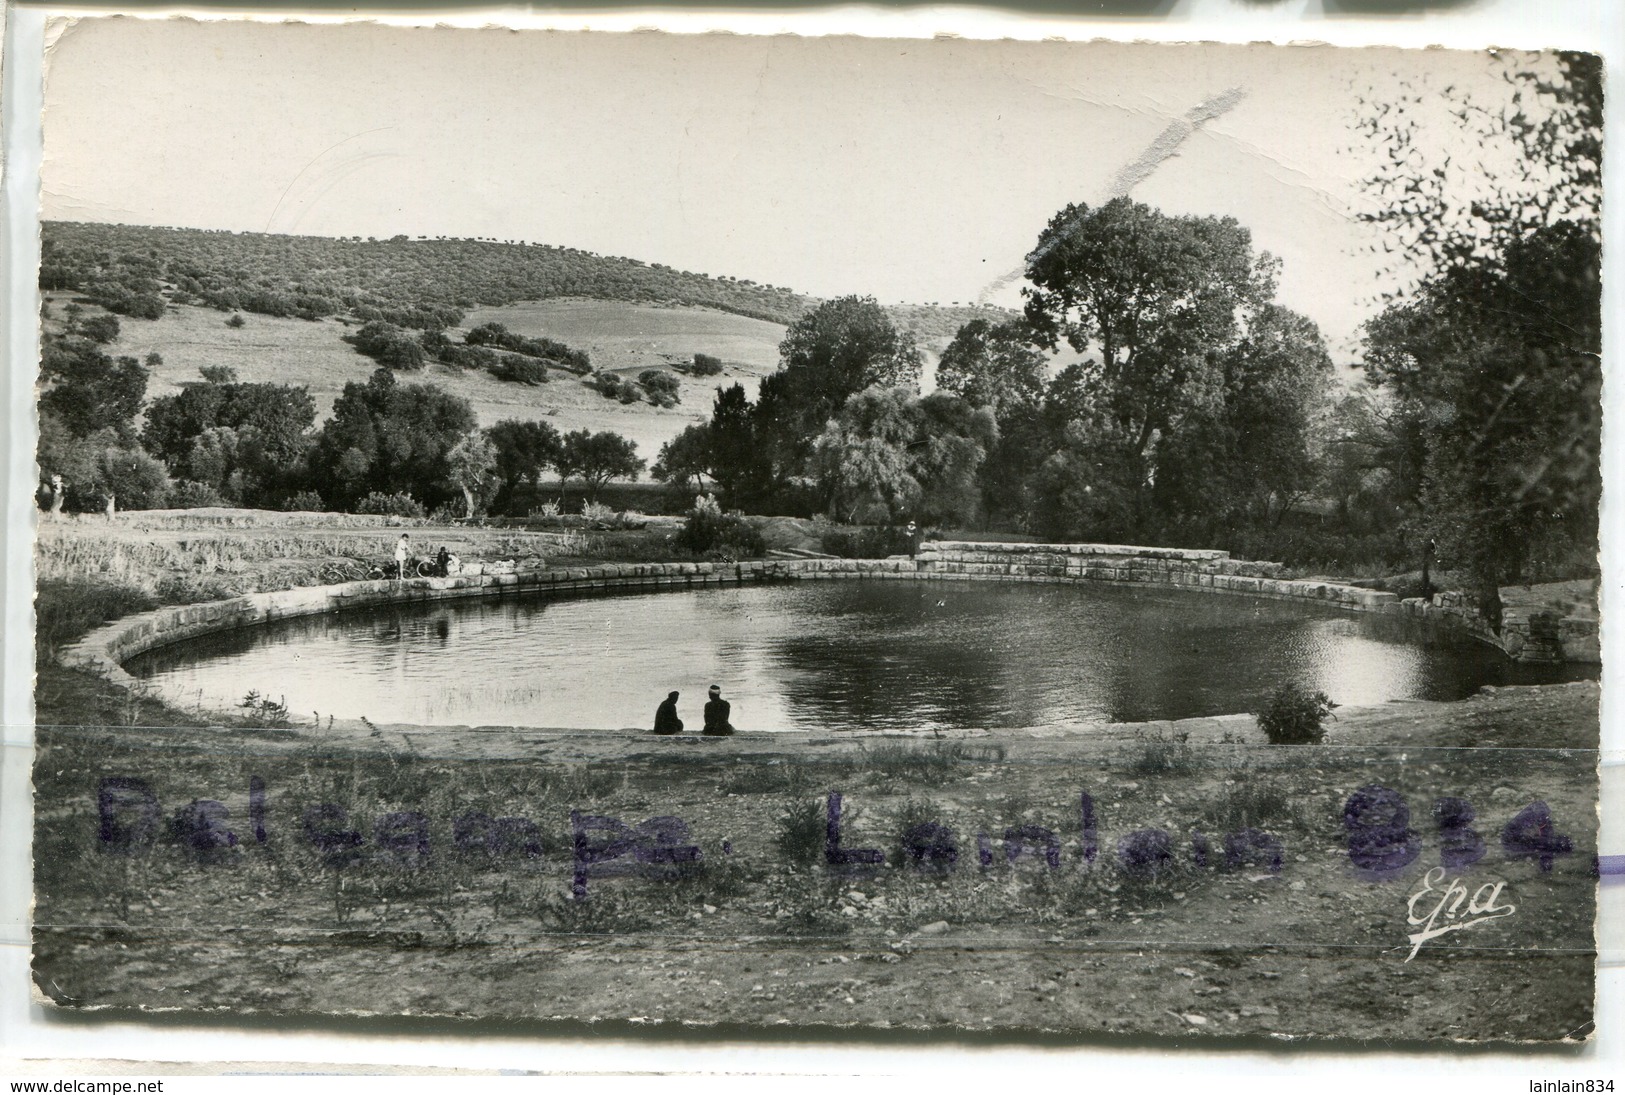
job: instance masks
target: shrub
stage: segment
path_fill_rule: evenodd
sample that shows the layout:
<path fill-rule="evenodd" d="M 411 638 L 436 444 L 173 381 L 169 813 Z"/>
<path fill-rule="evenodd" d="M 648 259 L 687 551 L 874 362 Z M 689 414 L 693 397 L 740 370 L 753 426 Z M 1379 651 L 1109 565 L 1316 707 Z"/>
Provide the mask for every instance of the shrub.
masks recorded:
<path fill-rule="evenodd" d="M 588 524 L 595 525 L 607 524 L 615 518 L 615 512 L 611 506 L 593 501 L 585 501 L 582 506 L 581 515 Z"/>
<path fill-rule="evenodd" d="M 723 514 L 712 500 L 701 500 L 687 516 L 687 523 L 674 537 L 673 542 L 679 548 L 697 555 L 719 552 L 736 557 L 760 557 L 766 552 L 766 543 L 760 531 L 737 514 Z"/>
<path fill-rule="evenodd" d="M 386 515 L 421 518 L 425 516 L 425 508 L 407 493 L 386 494 L 382 492 L 375 491 L 370 493 L 356 505 L 355 512 L 359 514 L 376 515 Z"/>
<path fill-rule="evenodd" d="M 624 380 L 616 374 L 605 372 L 598 372 L 591 375 L 586 382 L 591 387 L 605 397 L 619 399 L 623 402 L 635 402 L 639 397 L 636 385 Z M 631 399 L 627 398 L 628 389 L 632 392 Z"/>
<path fill-rule="evenodd" d="M 909 553 L 911 544 L 906 528 L 894 526 L 873 526 L 830 530 L 821 537 L 821 547 L 825 553 L 845 558 L 874 559 Z M 929 538 L 923 530 L 919 534 L 922 540 Z"/>
<path fill-rule="evenodd" d="M 800 865 L 809 865 L 821 862 L 824 858 L 827 822 L 827 807 L 824 798 L 797 800 L 787 805 L 786 812 L 780 815 L 775 843 L 778 851 L 785 862 Z M 847 823 L 855 820 L 856 808 L 845 811 Z"/>
<path fill-rule="evenodd" d="M 659 407 L 672 407 L 680 403 L 680 382 L 673 374 L 654 369 L 648 369 L 641 372 L 638 377 L 638 382 L 648 394 L 650 402 Z"/>
<path fill-rule="evenodd" d="M 311 490 L 301 490 L 285 500 L 279 508 L 284 512 L 327 512 L 326 504 L 320 494 Z"/>
<path fill-rule="evenodd" d="M 1300 744 L 1320 742 L 1324 736 L 1323 721 L 1337 706 L 1321 691 L 1311 692 L 1295 682 L 1287 682 L 1274 691 L 1256 717 L 1260 728 L 1266 735 L 1271 744 Z"/>
<path fill-rule="evenodd" d="M 225 321 L 225 325 L 231 328 L 242 328 L 246 322 L 243 316 L 239 313 L 234 313 L 230 318 Z"/>
<path fill-rule="evenodd" d="M 114 315 L 99 315 L 84 320 L 79 324 L 81 334 L 95 343 L 105 343 L 113 341 L 120 335 L 120 324 Z"/>
<path fill-rule="evenodd" d="M 168 501 L 171 507 L 184 509 L 225 506 L 230 504 L 213 485 L 192 480 L 177 480 L 172 486 Z"/>
<path fill-rule="evenodd" d="M 402 328 L 381 320 L 374 320 L 366 323 L 353 334 L 344 336 L 359 352 L 373 358 L 389 368 L 410 371 L 421 369 L 427 361 L 427 355 L 421 345 Z"/>
<path fill-rule="evenodd" d="M 693 375 L 700 376 L 718 375 L 723 371 L 723 364 L 720 358 L 702 353 L 695 353 L 690 371 Z"/>
<path fill-rule="evenodd" d="M 530 385 L 546 384 L 549 380 L 546 364 L 539 360 L 516 356 L 508 356 L 491 368 L 491 374 L 499 380 Z"/>

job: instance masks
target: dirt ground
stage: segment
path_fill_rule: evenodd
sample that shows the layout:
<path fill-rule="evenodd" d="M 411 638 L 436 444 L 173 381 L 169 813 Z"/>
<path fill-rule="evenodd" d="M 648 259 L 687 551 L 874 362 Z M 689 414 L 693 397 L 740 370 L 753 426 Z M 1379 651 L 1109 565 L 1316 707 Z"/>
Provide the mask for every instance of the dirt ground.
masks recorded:
<path fill-rule="evenodd" d="M 65 1007 L 391 1014 L 741 1025 L 1360 1039 L 1556 1040 L 1586 1036 L 1593 1004 L 1598 686 L 1581 684 L 1490 691 L 1457 704 L 1409 702 L 1338 712 L 1323 745 L 1269 747 L 1247 715 L 1101 729 L 920 736 L 745 734 L 727 739 L 484 727 L 457 729 L 332 724 L 286 728 L 151 726 L 153 707 L 97 707 L 96 728 L 40 726 L 36 773 L 36 981 L 43 996 Z M 1475 833 L 1442 832 L 1438 799 L 1467 800 L 1483 856 L 1438 872 L 1446 848 L 1474 850 Z M 1410 937 L 1458 878 L 1467 897 L 1439 911 L 1435 927 L 1500 913 L 1412 946 Z M 1358 868 L 1350 855 L 1377 828 L 1397 852 L 1384 874 Z M 883 862 L 831 865 L 831 791 L 843 796 L 836 852 L 873 848 Z"/>

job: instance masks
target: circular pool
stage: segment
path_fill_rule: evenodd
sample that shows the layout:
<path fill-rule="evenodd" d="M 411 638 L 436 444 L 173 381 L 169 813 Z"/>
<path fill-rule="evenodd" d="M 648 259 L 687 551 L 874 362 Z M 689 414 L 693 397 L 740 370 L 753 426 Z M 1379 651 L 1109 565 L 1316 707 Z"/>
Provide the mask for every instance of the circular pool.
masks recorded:
<path fill-rule="evenodd" d="M 251 690 L 284 701 L 292 714 L 433 725 L 517 725 L 590 728 L 647 727 L 666 692 L 680 690 L 679 714 L 697 731 L 707 686 L 721 684 L 739 730 L 912 729 L 1021 726 L 1162 719 L 1249 711 L 1278 683 L 1295 679 L 1347 706 L 1404 698 L 1459 699 L 1487 683 L 1533 683 L 1571 677 L 1584 667 L 1522 667 L 1479 643 L 1432 642 L 1406 621 L 1300 603 L 1151 587 L 955 582 L 833 581 L 568 598 L 541 595 L 387 607 L 303 617 L 217 634 L 153 650 L 126 665 L 182 707 L 232 708 Z"/>

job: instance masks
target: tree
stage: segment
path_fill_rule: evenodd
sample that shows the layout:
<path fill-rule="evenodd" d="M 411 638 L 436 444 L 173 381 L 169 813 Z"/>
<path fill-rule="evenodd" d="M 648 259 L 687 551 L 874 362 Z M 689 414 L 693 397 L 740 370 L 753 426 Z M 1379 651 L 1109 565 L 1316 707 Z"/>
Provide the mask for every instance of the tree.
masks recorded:
<path fill-rule="evenodd" d="M 620 435 L 609 431 L 593 433 L 583 429 L 564 435 L 557 465 L 562 484 L 572 477 L 581 477 L 589 499 L 595 500 L 598 492 L 610 479 L 620 478 L 635 480 L 644 467 L 644 461 L 636 456 L 636 443 Z"/>
<path fill-rule="evenodd" d="M 1323 412 L 1333 367 L 1318 329 L 1308 318 L 1270 303 L 1249 316 L 1245 336 L 1218 356 L 1213 388 L 1193 403 L 1182 428 L 1165 439 L 1158 451 L 1158 476 L 1153 488 L 1159 521 L 1212 537 L 1239 523 L 1279 524 L 1294 502 L 1315 484 L 1310 445 L 1316 420 Z"/>
<path fill-rule="evenodd" d="M 1187 425 L 1207 434 L 1206 448 L 1221 440 L 1202 428 L 1225 397 L 1225 363 L 1243 333 L 1270 306 L 1277 263 L 1271 256 L 1253 254 L 1250 233 L 1231 218 L 1169 216 L 1123 197 L 1098 207 L 1070 205 L 1050 220 L 1029 260 L 1026 317 L 1040 340 L 1054 350 L 1062 340 L 1090 358 L 1064 369 L 1051 386 L 1047 403 L 1058 438 L 1057 456 L 1044 464 L 1045 523 L 1052 528 L 1100 527 L 1125 536 L 1153 522 L 1151 488 L 1162 479 L 1164 455 L 1176 451 L 1178 435 Z M 1182 439 L 1187 452 L 1204 440 L 1195 433 Z M 1062 473 L 1086 476 L 1071 486 L 1057 479 Z"/>
<path fill-rule="evenodd" d="M 267 507 L 277 505 L 297 488 L 317 409 L 306 387 L 236 381 L 230 368 L 204 367 L 205 384 L 187 387 L 172 395 L 158 397 L 149 404 L 141 437 L 144 448 L 165 463 L 172 475 L 211 485 L 236 504 Z"/>
<path fill-rule="evenodd" d="M 972 406 L 990 408 L 997 419 L 1007 411 L 1037 405 L 1044 396 L 1046 358 L 1035 346 L 1034 333 L 1026 323 L 1017 320 L 996 325 L 987 319 L 977 318 L 963 325 L 943 352 L 935 372 L 938 390 L 959 396 Z"/>
<path fill-rule="evenodd" d="M 922 399 L 907 388 L 875 386 L 850 396 L 814 444 L 814 468 L 827 489 L 832 516 L 847 522 L 887 523 L 911 516 L 931 522 L 960 521 L 973 516 L 978 506 L 977 469 L 998 435 L 990 411 L 972 408 L 956 396 L 940 392 Z"/>
<path fill-rule="evenodd" d="M 668 482 L 679 492 L 685 495 L 704 491 L 704 478 L 710 474 L 713 460 L 711 430 L 708 424 L 694 424 L 687 427 L 673 439 L 663 444 L 657 460 L 651 469 L 651 475 L 657 481 Z"/>
<path fill-rule="evenodd" d="M 94 484 L 104 496 L 106 509 L 110 514 L 115 505 L 127 510 L 160 508 L 166 504 L 169 496 L 170 482 L 162 464 L 140 449 L 132 446 L 113 445 L 102 448 L 96 458 Z"/>
<path fill-rule="evenodd" d="M 431 384 L 398 384 L 391 369 L 379 368 L 365 384 L 350 382 L 335 402 L 332 415 L 318 433 L 309 464 L 328 503 L 347 508 L 370 493 L 407 493 L 431 509 L 450 500 L 459 490 L 450 478 L 446 454 L 477 424 L 472 404 Z"/>
<path fill-rule="evenodd" d="M 768 492 L 773 480 L 773 465 L 765 445 L 758 440 L 758 416 L 742 385 L 736 383 L 717 392 L 707 433 L 710 452 L 709 472 L 718 485 L 728 508 L 742 508 L 746 503 L 760 499 Z"/>
<path fill-rule="evenodd" d="M 780 369 L 762 380 L 756 407 L 756 439 L 768 447 L 776 480 L 804 474 L 813 443 L 827 421 L 850 396 L 871 386 L 917 388 L 922 359 L 911 335 L 898 331 L 883 309 L 870 297 L 849 296 L 826 302 L 791 325 L 780 345 Z"/>
<path fill-rule="evenodd" d="M 57 415 L 61 423 L 76 436 L 83 437 L 107 428 L 127 436 L 133 429 L 133 419 L 141 410 L 150 370 L 132 356 L 111 357 L 83 338 L 62 338 L 47 340 L 41 356 L 41 378 L 49 387 L 39 397 L 40 407 Z"/>
<path fill-rule="evenodd" d="M 1600 179 L 1602 78 L 1601 60 L 1585 53 L 1507 54 L 1506 97 L 1495 105 L 1416 87 L 1394 108 L 1368 108 L 1362 129 L 1387 158 L 1365 184 L 1377 210 L 1364 218 L 1382 229 L 1381 246 L 1418 272 L 1415 285 L 1365 328 L 1366 375 L 1420 426 L 1424 471 L 1419 524 L 1424 534 L 1437 533 L 1442 551 L 1468 570 L 1482 610 L 1493 625 L 1500 626 L 1499 586 L 1526 574 L 1537 559 L 1547 555 L 1584 568 L 1594 559 L 1600 481 Z M 1437 137 L 1448 129 L 1452 148 L 1467 134 L 1476 154 L 1461 164 Z M 1450 115 L 1442 125 L 1416 119 L 1426 105 L 1439 104 Z"/>
<path fill-rule="evenodd" d="M 480 497 L 491 485 L 497 464 L 496 450 L 484 434 L 474 431 L 461 439 L 447 454 L 449 475 L 464 495 L 466 509 L 465 516 L 472 518 L 478 514 Z"/>
<path fill-rule="evenodd" d="M 1425 450 L 1422 523 L 1439 536 L 1442 550 L 1469 570 L 1485 614 L 1499 624 L 1499 586 L 1526 577 L 1530 564 L 1543 556 L 1576 558 L 1585 566 L 1595 551 L 1601 484 L 1601 299 L 1599 246 L 1587 227 L 1564 222 L 1530 232 L 1482 266 L 1457 266 L 1434 280 L 1409 302 L 1392 307 L 1366 327 L 1366 371 L 1371 384 L 1388 390 L 1421 421 Z"/>
<path fill-rule="evenodd" d="M 561 450 L 561 439 L 557 430 L 546 422 L 505 419 L 486 429 L 485 434 L 493 449 L 495 460 L 494 472 L 501 484 L 500 498 L 510 498 L 521 482 L 528 479 L 533 485 L 538 484 L 545 469 L 555 465 Z"/>
<path fill-rule="evenodd" d="M 1598 55 L 1563 51 L 1536 54 L 1504 50 L 1495 56 L 1504 82 L 1504 96 L 1474 95 L 1455 85 L 1439 89 L 1423 80 L 1395 95 L 1391 89 L 1361 98 L 1356 125 L 1368 148 L 1379 150 L 1383 159 L 1362 184 L 1372 203 L 1358 218 L 1379 230 L 1377 247 L 1392 258 L 1389 274 L 1404 273 L 1425 285 L 1450 270 L 1494 264 L 1496 256 L 1533 231 L 1567 220 L 1597 237 L 1600 231 L 1603 64 Z"/>
<path fill-rule="evenodd" d="M 1250 233 L 1231 218 L 1169 216 L 1122 197 L 1096 209 L 1072 204 L 1051 219 L 1029 259 L 1026 314 L 1038 337 L 1053 350 L 1063 338 L 1076 352 L 1095 351 L 1081 369 L 1092 398 L 1132 436 L 1134 453 L 1144 455 L 1158 432 L 1176 424 L 1189 385 L 1202 383 L 1213 352 L 1229 345 L 1236 336 L 1238 313 L 1273 296 L 1275 259 L 1252 254 Z"/>

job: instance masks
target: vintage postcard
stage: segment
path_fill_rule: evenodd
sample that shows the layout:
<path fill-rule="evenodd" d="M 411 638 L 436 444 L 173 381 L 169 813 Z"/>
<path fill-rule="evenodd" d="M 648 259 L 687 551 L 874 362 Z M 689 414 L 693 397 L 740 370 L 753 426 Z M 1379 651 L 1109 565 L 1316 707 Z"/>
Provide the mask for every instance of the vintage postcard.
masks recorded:
<path fill-rule="evenodd" d="M 33 977 L 39 998 L 58 1009 L 469 1017 L 764 1028 L 1160 1036 L 1192 1041 L 1580 1042 L 1592 1032 L 1598 868 L 1601 62 L 1589 53 L 691 35 L 80 17 L 58 23 L 47 63 L 40 275 Z"/>

